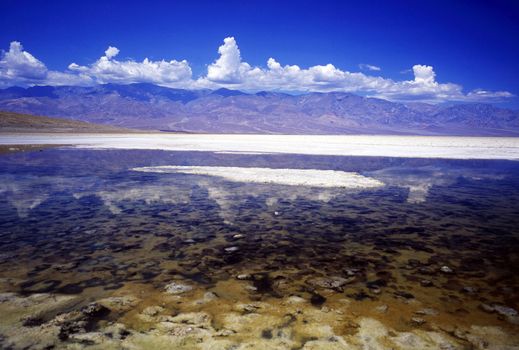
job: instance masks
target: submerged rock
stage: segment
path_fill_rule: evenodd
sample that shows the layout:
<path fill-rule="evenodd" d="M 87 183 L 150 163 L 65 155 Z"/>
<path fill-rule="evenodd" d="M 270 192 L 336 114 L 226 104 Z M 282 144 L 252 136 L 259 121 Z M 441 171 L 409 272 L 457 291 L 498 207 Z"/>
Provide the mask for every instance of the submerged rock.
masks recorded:
<path fill-rule="evenodd" d="M 470 328 L 460 332 L 464 340 L 468 341 L 475 349 L 507 349 L 514 350 L 518 349 L 518 343 L 517 335 L 513 335 L 509 333 L 505 333 L 500 327 L 490 326 L 471 326 Z"/>
<path fill-rule="evenodd" d="M 513 317 L 518 315 L 518 312 L 514 309 L 506 306 L 500 305 L 493 305 L 494 310 L 499 314 L 505 316 Z"/>
<path fill-rule="evenodd" d="M 192 290 L 193 288 L 192 286 L 185 284 L 184 284 L 177 282 L 172 282 L 165 286 L 165 289 L 166 293 L 175 295 L 184 293 Z"/>
<path fill-rule="evenodd" d="M 174 323 L 192 325 L 198 327 L 206 328 L 210 328 L 212 320 L 210 315 L 204 312 L 190 312 L 188 313 L 182 313 L 176 316 L 170 317 L 168 321 Z"/>
<path fill-rule="evenodd" d="M 357 347 L 346 347 L 343 349 L 398 349 L 402 350 L 433 349 L 440 349 L 444 350 L 457 349 L 463 349 L 456 341 L 448 336 L 435 332 L 427 332 L 419 329 L 409 332 L 399 332 L 387 327 L 379 321 L 369 318 L 362 318 L 359 322 L 359 328 L 357 333 L 352 337 Z"/>
<path fill-rule="evenodd" d="M 433 286 L 433 285 L 432 281 L 424 279 L 420 281 L 421 286 L 425 287 L 429 287 Z"/>
<path fill-rule="evenodd" d="M 425 275 L 434 275 L 436 271 L 432 268 L 428 266 L 424 267 L 422 267 L 418 269 L 418 272 Z"/>
<path fill-rule="evenodd" d="M 418 317 L 412 317 L 411 320 L 414 324 L 421 325 L 427 322 L 426 321 L 426 320 L 422 318 Z"/>
<path fill-rule="evenodd" d="M 88 324 L 87 321 L 83 320 L 79 320 L 66 322 L 62 324 L 59 330 L 58 338 L 61 340 L 65 340 L 69 339 L 70 336 L 77 333 L 82 333 L 86 332 L 86 328 Z"/>
<path fill-rule="evenodd" d="M 378 312 L 381 313 L 386 313 L 388 310 L 388 305 L 384 305 L 386 304 L 378 306 L 374 309 Z"/>
<path fill-rule="evenodd" d="M 218 295 L 215 293 L 210 291 L 205 293 L 204 292 L 203 300 L 206 301 L 212 301 L 218 299 Z"/>
<path fill-rule="evenodd" d="M 299 304 L 304 303 L 307 301 L 303 298 L 298 296 L 291 296 L 287 298 L 287 303 L 290 304 Z"/>
<path fill-rule="evenodd" d="M 248 284 L 248 285 L 245 286 L 244 289 L 251 292 L 257 292 L 258 290 L 258 288 L 253 285 Z"/>
<path fill-rule="evenodd" d="M 480 303 L 480 308 L 484 311 L 489 313 L 493 313 L 495 310 L 493 306 L 483 303 L 481 305 Z"/>
<path fill-rule="evenodd" d="M 398 297 L 399 297 L 406 299 L 413 299 L 414 297 L 414 295 L 406 291 L 397 291 L 393 293 Z"/>
<path fill-rule="evenodd" d="M 204 293 L 203 297 L 200 299 L 194 301 L 193 304 L 198 305 L 202 305 L 218 299 L 218 295 L 216 293 L 209 291 L 205 293 Z"/>
<path fill-rule="evenodd" d="M 87 333 L 83 333 L 71 334 L 69 338 L 71 341 L 85 345 L 87 345 L 102 344 L 106 342 L 106 336 L 101 332 L 89 332 Z"/>
<path fill-rule="evenodd" d="M 351 268 L 349 269 L 345 269 L 344 272 L 345 272 L 347 276 L 351 277 L 356 275 L 359 271 L 360 270 L 356 269 Z"/>
<path fill-rule="evenodd" d="M 230 247 L 224 248 L 225 252 L 231 253 L 232 252 L 238 251 L 240 249 L 236 246 L 232 246 Z"/>
<path fill-rule="evenodd" d="M 415 314 L 420 315 L 430 316 L 434 316 L 438 315 L 438 311 L 434 309 L 430 308 L 425 308 L 423 309 L 422 309 L 415 311 Z"/>
<path fill-rule="evenodd" d="M 316 277 L 318 278 L 314 278 L 307 280 L 307 283 L 315 287 L 319 287 L 327 289 L 336 289 L 354 281 L 355 277 L 344 278 L 340 277 Z"/>
<path fill-rule="evenodd" d="M 107 315 L 110 311 L 109 309 L 99 303 L 90 303 L 90 304 L 82 308 L 81 311 L 85 316 L 90 317 L 101 317 Z"/>
<path fill-rule="evenodd" d="M 139 299 L 135 297 L 131 296 L 115 296 L 99 300 L 99 303 L 103 305 L 109 309 L 113 311 L 120 312 L 128 311 L 134 307 L 139 303 Z"/>
<path fill-rule="evenodd" d="M 164 311 L 164 308 L 160 306 L 148 306 L 150 307 L 146 307 L 142 312 L 143 315 L 150 316 L 156 316 L 160 313 Z"/>
<path fill-rule="evenodd" d="M 17 299 L 17 294 L 9 292 L 5 292 L 7 293 L 0 293 L 0 303 L 9 302 L 13 301 Z"/>
<path fill-rule="evenodd" d="M 261 309 L 263 307 L 261 303 L 249 303 L 247 304 L 238 304 L 234 307 L 237 311 L 245 313 L 254 313 Z"/>
<path fill-rule="evenodd" d="M 454 272 L 453 269 L 452 269 L 448 266 L 445 265 L 440 268 L 441 273 L 442 272 L 448 274 L 452 274 Z"/>
<path fill-rule="evenodd" d="M 251 280 L 252 278 L 253 277 L 249 274 L 240 274 L 236 276 L 236 279 L 241 280 Z"/>
<path fill-rule="evenodd" d="M 483 303 L 481 305 L 480 303 L 480 308 L 484 311 L 490 313 L 496 313 L 503 317 L 509 322 L 516 325 L 519 325 L 519 315 L 518 311 L 510 307 L 504 306 L 505 305 L 493 304 L 491 305 Z"/>
<path fill-rule="evenodd" d="M 477 294 L 478 288 L 473 287 L 469 286 L 465 286 L 460 290 L 464 293 L 471 294 L 475 294 L 476 292 Z"/>
<path fill-rule="evenodd" d="M 490 313 L 495 312 L 503 316 L 509 316 L 511 317 L 518 316 L 518 312 L 514 309 L 509 307 L 497 304 L 493 304 L 491 305 L 483 303 L 480 306 L 481 309 L 485 311 Z"/>

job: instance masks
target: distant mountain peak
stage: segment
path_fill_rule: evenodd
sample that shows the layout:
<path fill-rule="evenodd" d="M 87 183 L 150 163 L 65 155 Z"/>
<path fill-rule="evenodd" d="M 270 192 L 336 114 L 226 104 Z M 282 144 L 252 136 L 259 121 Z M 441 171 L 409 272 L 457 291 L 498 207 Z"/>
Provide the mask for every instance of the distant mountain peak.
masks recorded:
<path fill-rule="evenodd" d="M 255 93 L 256 96 L 267 97 L 287 97 L 294 96 L 286 93 L 273 91 L 260 91 Z"/>
<path fill-rule="evenodd" d="M 225 97 L 236 96 L 247 95 L 249 95 L 239 90 L 233 90 L 225 88 L 220 88 L 211 92 L 211 95 L 217 95 Z"/>
<path fill-rule="evenodd" d="M 8 88 L 0 91 L 0 110 L 66 118 L 133 128 L 141 128 L 195 132 L 236 133 L 341 134 L 408 134 L 431 135 L 504 135 L 519 136 L 519 111 L 508 110 L 485 104 L 432 105 L 423 103 L 397 103 L 381 99 L 364 97 L 346 92 L 313 92 L 294 95 L 271 91 L 262 91 L 250 94 L 237 90 L 222 88 L 215 90 L 189 90 L 169 88 L 148 83 L 137 83 L 128 85 L 108 84 L 88 87 L 68 86 L 38 86 L 27 88 Z"/>

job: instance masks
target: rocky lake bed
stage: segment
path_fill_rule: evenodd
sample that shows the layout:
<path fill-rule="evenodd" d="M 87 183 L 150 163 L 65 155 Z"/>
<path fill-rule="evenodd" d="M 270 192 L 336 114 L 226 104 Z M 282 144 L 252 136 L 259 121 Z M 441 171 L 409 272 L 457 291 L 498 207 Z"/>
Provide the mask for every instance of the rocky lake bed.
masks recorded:
<path fill-rule="evenodd" d="M 0 161 L 0 348 L 14 349 L 519 349 L 519 181 L 519 164 L 512 160 L 415 158 L 223 152 L 219 151 L 92 149 L 47 146 L 5 152 Z M 261 178 L 250 180 L 250 168 L 262 169 Z M 338 181 L 334 186 L 325 186 L 324 181 Z M 286 168 L 289 178 L 278 175 Z"/>

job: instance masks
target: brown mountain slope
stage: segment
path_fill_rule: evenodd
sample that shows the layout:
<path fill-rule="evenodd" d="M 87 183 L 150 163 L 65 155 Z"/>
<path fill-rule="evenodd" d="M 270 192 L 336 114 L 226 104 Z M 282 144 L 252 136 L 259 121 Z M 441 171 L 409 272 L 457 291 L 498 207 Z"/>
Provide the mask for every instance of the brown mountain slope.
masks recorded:
<path fill-rule="evenodd" d="M 69 132 L 80 133 L 84 132 L 103 133 L 140 132 L 140 130 L 122 128 L 106 125 L 102 125 L 67 119 L 38 116 L 27 114 L 16 113 L 12 112 L 0 111 L 0 133 L 6 133 L 10 132 L 14 133 L 18 132 L 22 133 L 53 132 Z"/>

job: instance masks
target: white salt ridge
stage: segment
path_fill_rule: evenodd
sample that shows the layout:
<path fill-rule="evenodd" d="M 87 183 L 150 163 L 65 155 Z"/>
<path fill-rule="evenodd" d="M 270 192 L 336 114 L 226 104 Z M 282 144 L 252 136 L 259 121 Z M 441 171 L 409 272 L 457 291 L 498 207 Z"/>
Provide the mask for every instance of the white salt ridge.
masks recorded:
<path fill-rule="evenodd" d="M 203 166 L 156 166 L 152 167 L 143 167 L 131 169 L 135 171 L 161 173 L 177 173 L 212 176 L 223 178 L 229 181 L 237 182 L 273 184 L 316 187 L 327 188 L 345 188 L 349 189 L 370 188 L 375 188 L 384 186 L 383 182 L 351 172 L 328 170 L 306 169 L 282 169 L 243 167 L 225 167 Z"/>

